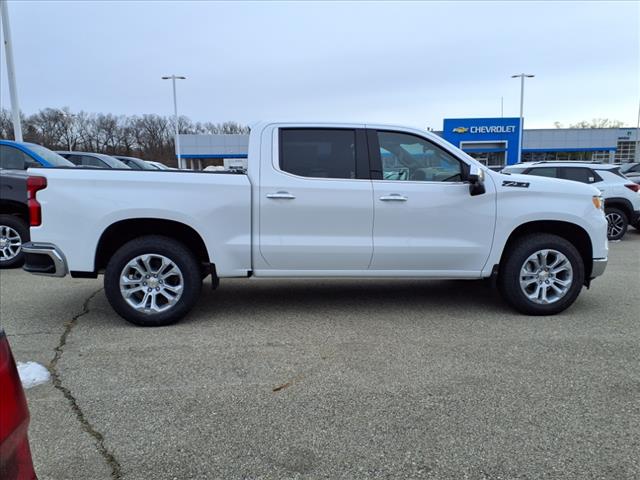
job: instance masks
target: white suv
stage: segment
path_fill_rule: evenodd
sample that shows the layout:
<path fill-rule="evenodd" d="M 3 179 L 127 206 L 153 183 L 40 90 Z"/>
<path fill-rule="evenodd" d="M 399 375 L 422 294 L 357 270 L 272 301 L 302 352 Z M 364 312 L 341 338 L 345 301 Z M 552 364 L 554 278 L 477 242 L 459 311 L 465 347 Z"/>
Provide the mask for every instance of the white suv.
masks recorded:
<path fill-rule="evenodd" d="M 640 185 L 631 181 L 620 172 L 620 165 L 569 161 L 565 162 L 553 161 L 540 161 L 515 164 L 504 168 L 501 173 L 535 175 L 576 181 L 593 185 L 600 190 L 605 201 L 605 212 L 608 223 L 608 229 L 607 233 L 609 240 L 620 240 L 625 234 L 629 224 L 640 230 Z"/>

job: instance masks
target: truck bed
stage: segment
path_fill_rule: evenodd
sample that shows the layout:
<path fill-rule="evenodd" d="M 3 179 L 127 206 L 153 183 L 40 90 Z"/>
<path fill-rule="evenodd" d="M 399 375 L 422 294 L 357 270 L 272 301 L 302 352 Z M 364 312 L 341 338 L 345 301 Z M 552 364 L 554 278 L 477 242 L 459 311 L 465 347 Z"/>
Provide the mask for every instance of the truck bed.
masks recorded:
<path fill-rule="evenodd" d="M 36 194 L 42 208 L 42 226 L 30 228 L 33 242 L 44 241 L 54 243 L 64 251 L 74 253 L 69 259 L 69 271 L 94 272 L 96 246 L 107 228 L 120 221 L 155 219 L 171 222 L 179 222 L 193 229 L 204 241 L 210 257 L 215 263 L 220 276 L 243 276 L 250 269 L 251 233 L 251 183 L 246 175 L 228 172 L 156 171 L 79 169 L 30 169 L 28 174 L 46 177 L 48 186 Z"/>

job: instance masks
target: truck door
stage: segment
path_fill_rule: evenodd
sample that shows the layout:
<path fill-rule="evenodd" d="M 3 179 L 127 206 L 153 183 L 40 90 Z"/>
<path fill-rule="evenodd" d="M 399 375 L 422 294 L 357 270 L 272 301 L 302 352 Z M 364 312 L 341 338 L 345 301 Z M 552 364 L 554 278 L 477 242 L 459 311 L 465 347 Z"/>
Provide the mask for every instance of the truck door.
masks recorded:
<path fill-rule="evenodd" d="M 259 252 L 270 270 L 301 270 L 323 272 L 367 269 L 372 258 L 373 201 L 367 154 L 366 133 L 363 126 L 351 128 L 302 128 L 298 127 L 273 129 L 273 145 L 271 162 L 265 161 L 261 164 L 259 194 Z"/>
<path fill-rule="evenodd" d="M 374 229 L 374 254 L 370 270 L 412 270 L 439 275 L 465 276 L 479 274 L 488 258 L 491 248 L 495 224 L 495 188 L 491 182 L 485 182 L 486 194 L 470 196 L 469 185 L 464 180 L 467 164 L 434 143 L 420 136 L 404 132 L 368 130 L 373 170 L 379 171 L 379 179 L 373 179 L 373 185 L 375 222 Z"/>

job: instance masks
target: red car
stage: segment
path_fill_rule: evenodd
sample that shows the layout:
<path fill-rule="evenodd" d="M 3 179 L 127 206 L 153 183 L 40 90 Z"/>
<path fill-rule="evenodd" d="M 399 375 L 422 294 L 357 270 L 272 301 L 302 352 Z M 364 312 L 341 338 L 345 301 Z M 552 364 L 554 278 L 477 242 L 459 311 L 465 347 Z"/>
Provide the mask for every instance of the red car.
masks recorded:
<path fill-rule="evenodd" d="M 0 480 L 32 480 L 37 478 L 33 466 L 28 437 L 29 413 L 24 392 L 10 347 L 4 331 L 0 329 Z"/>

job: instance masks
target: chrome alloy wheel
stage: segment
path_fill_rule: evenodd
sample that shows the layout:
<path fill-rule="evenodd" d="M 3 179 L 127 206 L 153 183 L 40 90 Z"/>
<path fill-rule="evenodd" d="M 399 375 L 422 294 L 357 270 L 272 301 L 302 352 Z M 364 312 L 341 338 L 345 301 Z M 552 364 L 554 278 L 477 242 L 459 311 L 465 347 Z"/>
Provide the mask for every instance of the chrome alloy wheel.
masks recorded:
<path fill-rule="evenodd" d="M 0 225 L 0 263 L 14 259 L 20 252 L 22 244 L 22 240 L 17 231 L 10 227 L 5 225 Z"/>
<path fill-rule="evenodd" d="M 605 215 L 605 217 L 608 223 L 607 228 L 607 236 L 610 238 L 614 238 L 618 236 L 623 232 L 625 223 L 624 220 L 620 214 L 616 212 L 612 212 Z"/>
<path fill-rule="evenodd" d="M 157 254 L 144 254 L 134 258 L 127 263 L 120 274 L 120 292 L 127 303 L 137 311 L 147 314 L 153 314 L 167 311 L 175 305 L 182 295 L 184 287 L 184 281 L 182 273 L 176 264 L 165 256 Z"/>
<path fill-rule="evenodd" d="M 527 298 L 536 304 L 551 304 L 556 302 L 566 295 L 573 283 L 573 269 L 571 263 L 567 257 L 559 251 L 545 248 L 534 253 L 525 260 L 520 272 L 520 287 Z"/>

